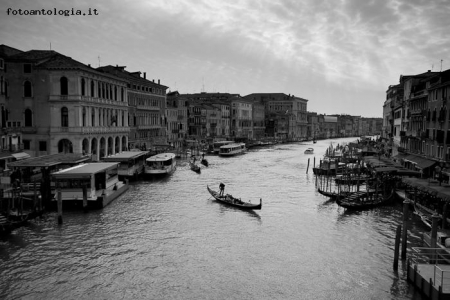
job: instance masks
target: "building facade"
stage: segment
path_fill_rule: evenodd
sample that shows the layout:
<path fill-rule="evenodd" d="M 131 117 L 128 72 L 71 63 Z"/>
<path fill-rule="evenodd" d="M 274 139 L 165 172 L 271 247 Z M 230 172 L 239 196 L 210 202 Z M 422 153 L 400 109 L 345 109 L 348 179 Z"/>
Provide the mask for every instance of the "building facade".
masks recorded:
<path fill-rule="evenodd" d="M 54 51 L 31 50 L 10 57 L 8 77 L 11 86 L 8 104 L 9 114 L 7 124 L 18 127 L 23 127 L 22 131 L 24 150 L 34 156 L 39 156 L 63 152 L 92 154 L 93 160 L 98 160 L 105 156 L 126 150 L 127 146 L 129 129 L 128 125 L 127 90 L 126 82 L 119 78 L 101 72 Z"/>

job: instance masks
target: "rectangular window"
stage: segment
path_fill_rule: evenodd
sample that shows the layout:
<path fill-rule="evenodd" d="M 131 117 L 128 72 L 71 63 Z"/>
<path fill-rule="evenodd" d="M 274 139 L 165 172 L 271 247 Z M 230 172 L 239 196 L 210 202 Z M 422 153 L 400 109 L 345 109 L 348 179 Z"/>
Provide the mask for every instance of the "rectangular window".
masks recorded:
<path fill-rule="evenodd" d="M 47 151 L 47 142 L 45 141 L 39 141 L 39 151 Z"/>
<path fill-rule="evenodd" d="M 24 150 L 31 150 L 30 145 L 31 145 L 31 141 L 29 140 L 23 140 L 23 144 Z"/>
<path fill-rule="evenodd" d="M 26 62 L 23 66 L 23 72 L 26 73 L 31 73 L 32 67 L 31 69 L 31 64 L 27 63 Z"/>
<path fill-rule="evenodd" d="M 0 60 L 0 69 L 4 69 L 4 61 L 1 57 Z"/>

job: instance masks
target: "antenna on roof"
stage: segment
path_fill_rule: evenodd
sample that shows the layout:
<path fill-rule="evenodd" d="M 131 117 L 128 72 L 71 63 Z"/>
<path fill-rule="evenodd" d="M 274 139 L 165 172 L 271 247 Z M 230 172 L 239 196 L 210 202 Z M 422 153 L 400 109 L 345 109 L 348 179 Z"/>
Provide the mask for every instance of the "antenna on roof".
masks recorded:
<path fill-rule="evenodd" d="M 98 56 L 99 68 L 100 66 L 100 56 Z"/>
<path fill-rule="evenodd" d="M 205 92 L 204 87 L 204 79 L 202 76 L 202 92 Z"/>
<path fill-rule="evenodd" d="M 441 59 L 441 67 L 440 72 L 442 72 L 442 67 L 443 59 Z"/>

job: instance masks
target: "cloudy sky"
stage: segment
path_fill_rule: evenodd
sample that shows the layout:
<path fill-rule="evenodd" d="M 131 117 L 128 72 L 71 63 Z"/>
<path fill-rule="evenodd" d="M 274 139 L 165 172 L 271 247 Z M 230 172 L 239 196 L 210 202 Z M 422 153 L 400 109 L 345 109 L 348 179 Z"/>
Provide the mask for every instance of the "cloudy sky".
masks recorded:
<path fill-rule="evenodd" d="M 341 113 L 371 117 L 381 117 L 385 93 L 389 85 L 398 83 L 400 75 L 413 75 L 432 70 L 436 71 L 450 69 L 450 2 L 446 0 L 187 0 L 149 0 L 45 1 L 3 0 L 0 15 L 0 43 L 22 50 L 41 49 L 52 49 L 86 64 L 127 66 L 127 71 L 146 71 L 148 79 L 158 79 L 172 91 L 177 90 L 181 93 L 212 92 L 228 92 L 243 95 L 259 92 L 285 93 L 308 99 L 308 111 L 330 114 Z M 86 14 L 85 16 L 35 16 L 12 14 L 20 10 L 71 10 L 72 8 Z M 87 15 L 89 9 L 97 11 L 98 15 Z"/>

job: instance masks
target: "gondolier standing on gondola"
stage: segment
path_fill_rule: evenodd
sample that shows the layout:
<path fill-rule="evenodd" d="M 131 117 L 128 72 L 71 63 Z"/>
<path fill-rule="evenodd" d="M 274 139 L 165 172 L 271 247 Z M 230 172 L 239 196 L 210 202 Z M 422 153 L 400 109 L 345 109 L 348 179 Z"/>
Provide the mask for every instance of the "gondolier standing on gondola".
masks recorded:
<path fill-rule="evenodd" d="M 223 196 L 225 185 L 226 184 L 220 183 L 219 187 L 220 191 L 219 195 L 222 196 Z"/>

